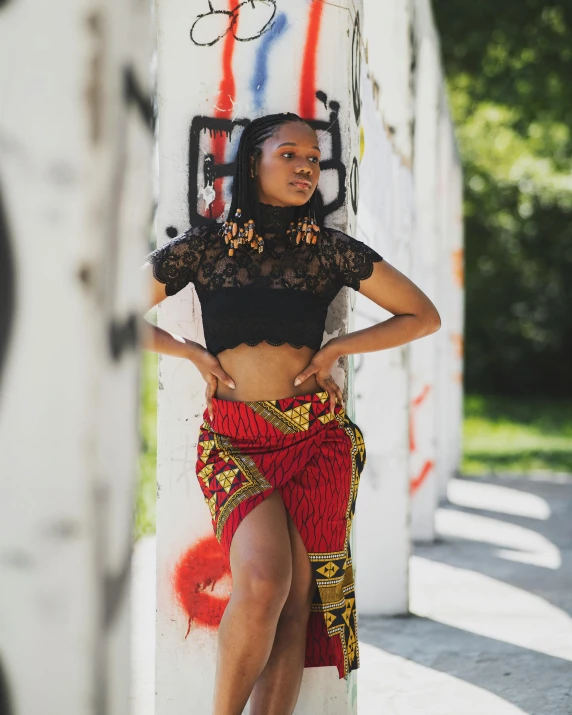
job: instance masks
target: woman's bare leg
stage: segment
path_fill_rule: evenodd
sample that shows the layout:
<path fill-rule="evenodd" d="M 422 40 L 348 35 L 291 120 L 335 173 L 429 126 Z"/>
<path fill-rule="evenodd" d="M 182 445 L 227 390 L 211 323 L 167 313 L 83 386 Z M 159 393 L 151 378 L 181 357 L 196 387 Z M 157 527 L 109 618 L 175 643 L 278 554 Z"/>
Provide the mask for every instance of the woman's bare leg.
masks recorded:
<path fill-rule="evenodd" d="M 291 546 L 286 511 L 279 493 L 275 491 L 248 514 L 239 525 L 233 537 L 230 552 L 230 561 L 233 585 L 231 597 L 220 624 L 218 634 L 217 663 L 213 704 L 213 715 L 241 715 L 257 679 L 264 668 L 271 652 L 279 617 L 290 590 L 292 571 Z"/>
<path fill-rule="evenodd" d="M 267 663 L 255 685 L 250 700 L 250 715 L 291 715 L 297 702 L 303 674 L 307 625 L 312 599 L 316 585 L 312 575 L 311 565 L 303 541 L 289 514 L 286 511 L 292 552 L 292 578 L 290 591 L 279 618 L 273 647 Z"/>

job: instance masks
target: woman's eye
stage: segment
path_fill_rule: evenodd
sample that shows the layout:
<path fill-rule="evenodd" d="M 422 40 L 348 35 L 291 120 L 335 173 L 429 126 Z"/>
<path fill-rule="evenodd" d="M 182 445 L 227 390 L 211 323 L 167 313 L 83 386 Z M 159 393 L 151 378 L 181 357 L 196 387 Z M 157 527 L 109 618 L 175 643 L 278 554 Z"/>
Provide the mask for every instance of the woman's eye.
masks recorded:
<path fill-rule="evenodd" d="M 290 158 L 295 155 L 294 154 L 293 152 L 284 152 L 283 151 L 282 156 L 286 158 Z M 310 160 L 314 163 L 318 164 L 320 160 L 318 157 L 309 157 Z"/>

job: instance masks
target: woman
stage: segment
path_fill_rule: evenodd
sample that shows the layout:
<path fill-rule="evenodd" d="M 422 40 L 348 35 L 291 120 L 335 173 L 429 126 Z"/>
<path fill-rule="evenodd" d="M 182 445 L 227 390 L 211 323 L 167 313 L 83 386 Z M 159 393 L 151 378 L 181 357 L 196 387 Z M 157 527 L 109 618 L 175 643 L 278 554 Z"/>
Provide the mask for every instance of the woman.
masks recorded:
<path fill-rule="evenodd" d="M 201 301 L 206 347 L 151 325 L 144 344 L 149 350 L 190 359 L 206 381 L 206 407 L 198 443 L 197 476 L 212 517 L 214 531 L 232 570 L 232 594 L 219 627 L 213 714 L 241 713 L 250 696 L 251 715 L 293 713 L 305 667 L 335 665 L 341 678 L 359 666 L 355 598 L 349 539 L 360 475 L 366 458 L 361 430 L 345 414 L 341 391 L 330 372 L 341 356 L 392 348 L 437 331 L 440 325 L 439 313 L 422 291 L 371 248 L 342 232 L 322 227 L 316 189 L 320 173 L 320 151 L 315 131 L 296 114 L 286 113 L 257 118 L 244 130 L 239 143 L 230 209 L 225 223 L 192 228 L 152 252 L 144 266 L 152 287 L 151 307 L 192 282 Z M 327 307 L 345 284 L 394 314 L 388 321 L 333 339 L 321 347 Z"/>

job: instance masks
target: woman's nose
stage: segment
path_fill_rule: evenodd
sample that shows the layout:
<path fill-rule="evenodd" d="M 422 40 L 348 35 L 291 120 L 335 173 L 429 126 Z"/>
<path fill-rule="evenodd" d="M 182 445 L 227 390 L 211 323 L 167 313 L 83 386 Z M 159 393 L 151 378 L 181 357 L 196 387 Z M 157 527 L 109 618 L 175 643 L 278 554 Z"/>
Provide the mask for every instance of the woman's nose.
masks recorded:
<path fill-rule="evenodd" d="M 296 169 L 296 172 L 299 173 L 301 172 L 312 173 L 313 169 L 312 165 L 308 162 L 301 162 Z"/>

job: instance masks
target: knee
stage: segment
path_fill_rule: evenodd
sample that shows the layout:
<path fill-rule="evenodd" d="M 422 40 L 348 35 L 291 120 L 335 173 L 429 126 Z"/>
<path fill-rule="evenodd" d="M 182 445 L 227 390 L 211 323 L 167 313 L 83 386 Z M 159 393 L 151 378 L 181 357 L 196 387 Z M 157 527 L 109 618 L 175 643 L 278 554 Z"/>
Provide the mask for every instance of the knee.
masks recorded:
<path fill-rule="evenodd" d="M 311 606 L 316 586 L 314 582 L 308 589 L 300 588 L 296 590 L 292 589 L 289 594 L 280 613 L 279 622 L 282 627 L 291 628 L 297 625 L 305 627 L 309 616 Z"/>
<path fill-rule="evenodd" d="M 290 588 L 291 574 L 286 568 L 282 571 L 273 567 L 265 568 L 257 565 L 252 568 L 246 576 L 241 575 L 240 582 L 238 589 L 233 586 L 233 596 L 248 604 L 249 612 L 249 617 L 259 617 L 265 619 L 269 617 L 278 617 L 283 608 L 288 596 Z"/>

